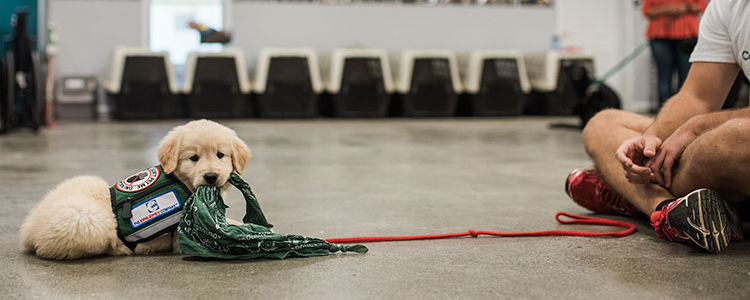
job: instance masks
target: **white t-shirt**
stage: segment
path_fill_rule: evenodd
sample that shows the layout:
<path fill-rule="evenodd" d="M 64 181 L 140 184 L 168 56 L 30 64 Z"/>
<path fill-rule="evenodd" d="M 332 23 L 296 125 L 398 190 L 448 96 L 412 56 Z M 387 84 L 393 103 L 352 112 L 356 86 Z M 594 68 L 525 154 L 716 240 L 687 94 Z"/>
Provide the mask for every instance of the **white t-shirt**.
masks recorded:
<path fill-rule="evenodd" d="M 690 62 L 706 62 L 735 63 L 741 67 L 746 77 L 750 78 L 750 0 L 711 0 L 704 13 L 700 23 L 698 42 L 690 58 Z"/>

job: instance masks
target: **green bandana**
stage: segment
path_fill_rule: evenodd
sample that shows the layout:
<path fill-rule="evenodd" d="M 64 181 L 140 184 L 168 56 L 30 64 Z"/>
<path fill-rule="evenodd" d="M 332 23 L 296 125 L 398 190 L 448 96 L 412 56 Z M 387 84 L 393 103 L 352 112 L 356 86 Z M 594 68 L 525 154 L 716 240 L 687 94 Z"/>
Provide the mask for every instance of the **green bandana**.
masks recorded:
<path fill-rule="evenodd" d="M 324 256 L 336 251 L 365 253 L 369 250 L 363 245 L 343 245 L 329 243 L 322 239 L 302 236 L 274 233 L 269 230 L 272 226 L 266 219 L 255 196 L 252 192 L 248 183 L 244 182 L 238 174 L 232 173 L 229 179 L 229 183 L 241 190 L 246 202 L 246 213 L 243 219 L 245 224 L 239 225 L 231 225 L 226 222 L 225 207 L 219 188 L 211 186 L 202 186 L 186 201 L 181 220 L 178 226 L 179 253 L 194 256 L 227 259 L 244 259 L 267 258 L 283 259 L 290 256 Z"/>

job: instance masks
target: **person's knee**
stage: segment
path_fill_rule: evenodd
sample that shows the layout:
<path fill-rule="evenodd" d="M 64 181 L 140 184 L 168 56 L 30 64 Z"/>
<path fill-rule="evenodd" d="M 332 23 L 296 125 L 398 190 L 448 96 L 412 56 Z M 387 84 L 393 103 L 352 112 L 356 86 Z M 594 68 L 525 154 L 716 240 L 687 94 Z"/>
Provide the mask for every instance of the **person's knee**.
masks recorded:
<path fill-rule="evenodd" d="M 613 127 L 618 126 L 620 120 L 623 116 L 623 111 L 615 109 L 606 109 L 601 111 L 592 117 L 583 130 L 582 135 L 583 133 L 584 144 L 588 144 L 599 139 L 601 135 L 611 131 Z"/>
<path fill-rule="evenodd" d="M 750 149 L 747 148 L 748 143 L 750 143 L 750 119 L 738 118 L 729 120 L 716 128 L 711 141 L 707 141 L 709 145 L 705 145 L 712 148 L 710 151 L 715 153 L 717 159 L 742 159 L 743 161 L 747 158 L 750 158 Z"/>
<path fill-rule="evenodd" d="M 716 128 L 701 135 L 684 150 L 678 169 L 678 175 L 683 179 L 674 181 L 673 192 L 678 193 L 684 193 L 701 186 L 732 191 L 746 184 L 747 173 L 750 168 L 750 149 L 746 148 L 750 140 L 750 120 L 744 119 L 732 119 L 722 124 Z"/>
<path fill-rule="evenodd" d="M 719 171 L 714 176 L 722 177 L 743 169 L 747 168 L 750 163 L 750 149 L 746 148 L 750 140 L 750 120 L 742 119 L 732 119 L 709 131 L 698 137 L 685 151 L 690 152 L 688 159 L 692 162 L 692 166 L 704 168 Z"/>
<path fill-rule="evenodd" d="M 747 132 L 750 127 L 750 119 L 744 118 L 735 118 L 727 121 L 720 125 L 720 128 L 722 128 L 726 130 Z"/>

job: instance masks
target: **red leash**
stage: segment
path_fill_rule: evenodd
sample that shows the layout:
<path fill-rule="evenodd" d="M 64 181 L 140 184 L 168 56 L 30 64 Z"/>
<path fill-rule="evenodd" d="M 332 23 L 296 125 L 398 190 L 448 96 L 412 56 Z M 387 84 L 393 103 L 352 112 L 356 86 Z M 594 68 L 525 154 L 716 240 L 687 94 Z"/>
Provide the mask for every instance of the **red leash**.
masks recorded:
<path fill-rule="evenodd" d="M 623 237 L 632 234 L 636 228 L 634 224 L 626 222 L 601 218 L 578 216 L 563 212 L 558 212 L 555 217 L 558 222 L 562 224 L 578 224 L 595 225 L 612 226 L 624 228 L 623 230 L 610 232 L 584 232 L 560 230 L 553 230 L 533 232 L 498 232 L 469 230 L 469 232 L 427 235 L 408 236 L 368 237 L 337 238 L 326 239 L 327 242 L 340 244 L 394 241 L 416 240 L 429 239 L 437 239 L 464 236 L 469 236 L 476 237 L 483 234 L 488 235 L 506 237 L 552 236 L 600 236 Z M 562 220 L 560 216 L 565 216 L 573 220 Z"/>

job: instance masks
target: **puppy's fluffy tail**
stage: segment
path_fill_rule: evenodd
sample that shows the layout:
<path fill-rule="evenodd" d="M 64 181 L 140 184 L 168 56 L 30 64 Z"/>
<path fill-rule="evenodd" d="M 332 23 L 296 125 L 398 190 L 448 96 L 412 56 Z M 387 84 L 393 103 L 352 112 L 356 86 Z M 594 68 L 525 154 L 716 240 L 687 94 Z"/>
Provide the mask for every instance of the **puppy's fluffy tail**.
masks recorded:
<path fill-rule="evenodd" d="M 20 229 L 20 237 L 21 243 L 26 250 L 34 253 L 39 257 L 58 260 L 82 258 L 104 254 L 110 251 L 116 238 L 116 223 L 108 201 L 107 184 L 100 178 L 88 176 L 81 176 L 69 180 L 62 183 L 45 197 L 29 214 Z"/>

